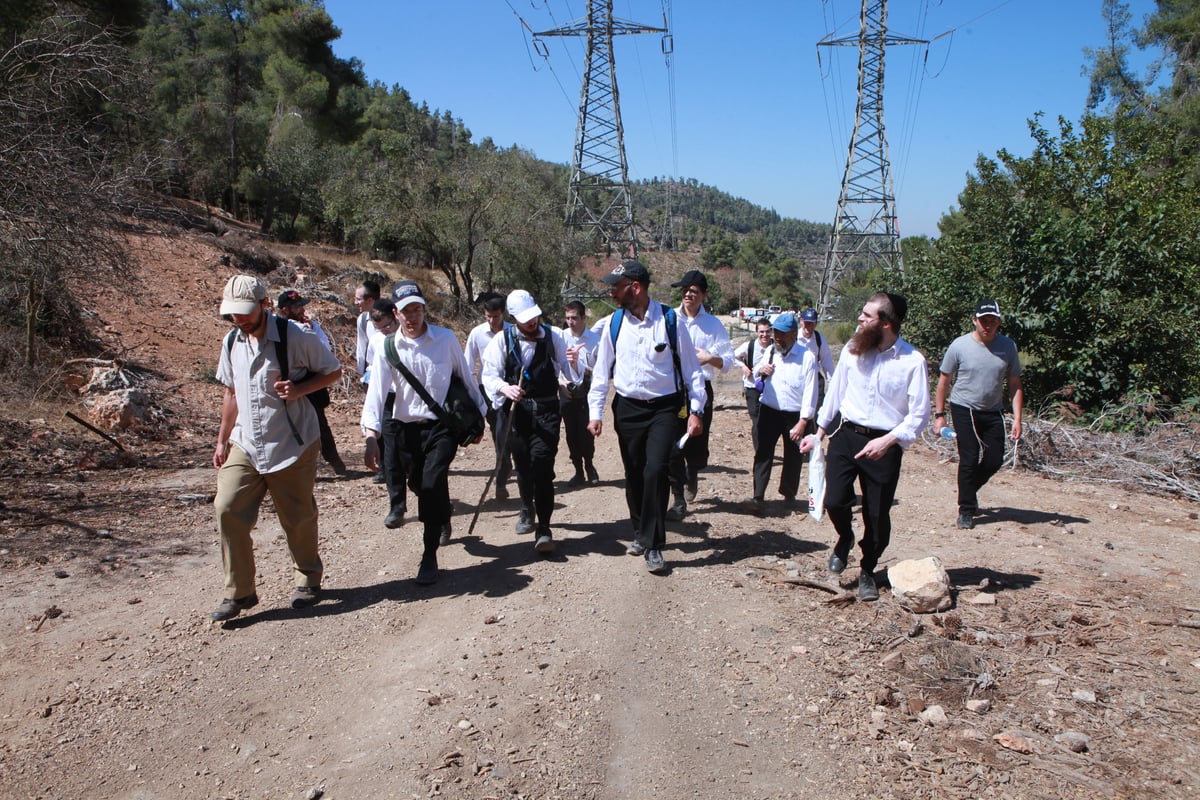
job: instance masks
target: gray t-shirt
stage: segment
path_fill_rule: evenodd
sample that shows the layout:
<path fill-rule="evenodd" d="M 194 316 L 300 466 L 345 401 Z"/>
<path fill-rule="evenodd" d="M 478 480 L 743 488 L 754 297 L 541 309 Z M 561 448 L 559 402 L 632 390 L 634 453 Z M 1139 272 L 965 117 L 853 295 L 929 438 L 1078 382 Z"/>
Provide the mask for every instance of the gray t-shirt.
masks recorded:
<path fill-rule="evenodd" d="M 1011 339 L 998 334 L 990 344 L 985 345 L 976 339 L 973 334 L 966 334 L 954 340 L 946 352 L 940 367 L 940 373 L 955 377 L 949 399 L 951 403 L 983 411 L 1001 411 L 1003 407 L 1003 393 L 1004 383 L 1007 378 L 1021 376 L 1021 367 L 1016 346 Z"/>

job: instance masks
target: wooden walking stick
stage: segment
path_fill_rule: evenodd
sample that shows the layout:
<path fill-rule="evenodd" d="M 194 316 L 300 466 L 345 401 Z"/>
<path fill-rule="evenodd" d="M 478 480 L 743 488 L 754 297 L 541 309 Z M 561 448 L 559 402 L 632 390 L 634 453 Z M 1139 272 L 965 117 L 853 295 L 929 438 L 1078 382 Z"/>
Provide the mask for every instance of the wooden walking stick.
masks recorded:
<path fill-rule="evenodd" d="M 484 502 L 489 491 L 497 477 L 507 455 L 509 447 L 509 441 L 516 412 L 515 401 L 510 401 L 509 410 L 502 433 L 500 447 L 497 453 L 496 466 L 488 478 L 476 506 L 475 511 L 467 532 L 468 537 L 472 534 L 477 522 Z M 524 369 L 522 369 L 517 384 L 518 388 L 522 388 L 525 375 Z"/>

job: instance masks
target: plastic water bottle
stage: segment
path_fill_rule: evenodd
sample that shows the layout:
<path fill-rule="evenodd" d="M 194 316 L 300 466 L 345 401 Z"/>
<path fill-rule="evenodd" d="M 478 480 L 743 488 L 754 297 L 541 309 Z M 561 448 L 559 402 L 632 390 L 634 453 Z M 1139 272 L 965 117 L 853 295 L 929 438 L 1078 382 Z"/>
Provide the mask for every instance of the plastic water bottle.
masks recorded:
<path fill-rule="evenodd" d="M 944 425 L 940 432 L 940 435 L 942 439 L 952 440 L 956 439 L 957 435 L 953 428 Z"/>

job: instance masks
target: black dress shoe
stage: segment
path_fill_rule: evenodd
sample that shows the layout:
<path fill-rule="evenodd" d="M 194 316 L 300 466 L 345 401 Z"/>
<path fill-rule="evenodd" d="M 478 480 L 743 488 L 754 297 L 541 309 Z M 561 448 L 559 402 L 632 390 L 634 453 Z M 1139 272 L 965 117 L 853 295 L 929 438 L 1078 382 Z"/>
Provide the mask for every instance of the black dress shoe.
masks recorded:
<path fill-rule="evenodd" d="M 400 508 L 398 509 L 392 509 L 384 520 L 385 527 L 391 529 L 396 529 L 402 527 L 404 523 L 405 509 Z"/>
<path fill-rule="evenodd" d="M 865 571 L 859 575 L 858 584 L 858 597 L 860 601 L 869 602 L 878 600 L 880 595 L 873 577 L 869 572 Z"/>
<path fill-rule="evenodd" d="M 969 530 L 974 528 L 973 514 L 968 510 L 960 510 L 956 523 L 956 527 L 960 529 L 965 529 Z"/>
<path fill-rule="evenodd" d="M 840 575 L 844 570 L 846 566 L 846 561 L 835 553 L 829 557 L 828 566 L 829 572 L 834 575 Z"/>

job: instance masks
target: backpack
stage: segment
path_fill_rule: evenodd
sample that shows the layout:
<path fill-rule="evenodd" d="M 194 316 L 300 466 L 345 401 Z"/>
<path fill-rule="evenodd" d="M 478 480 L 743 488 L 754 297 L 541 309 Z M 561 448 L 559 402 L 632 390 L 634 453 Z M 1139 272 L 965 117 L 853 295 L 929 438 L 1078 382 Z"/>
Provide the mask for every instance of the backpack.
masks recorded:
<path fill-rule="evenodd" d="M 274 316 L 279 339 L 276 345 L 276 353 L 280 366 L 281 377 L 286 380 L 290 380 L 290 376 L 287 347 L 287 336 L 289 321 L 282 317 Z M 304 395 L 316 409 L 320 410 L 330 406 L 331 397 L 328 387 L 324 387 L 319 390 Z M 234 339 L 235 331 L 231 329 L 226 338 L 226 345 L 227 353 L 231 355 Z M 305 375 L 300 378 L 302 382 L 314 373 L 306 371 Z"/>
<path fill-rule="evenodd" d="M 456 373 L 452 372 L 446 395 L 442 403 L 435 402 L 427 390 L 406 367 L 400 359 L 393 335 L 387 335 L 384 340 L 384 354 L 386 359 L 401 375 L 447 428 L 452 438 L 461 446 L 473 444 L 485 431 L 485 418 L 471 396 L 467 384 Z"/>

